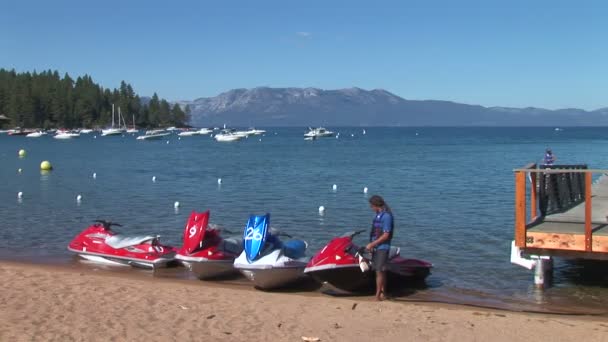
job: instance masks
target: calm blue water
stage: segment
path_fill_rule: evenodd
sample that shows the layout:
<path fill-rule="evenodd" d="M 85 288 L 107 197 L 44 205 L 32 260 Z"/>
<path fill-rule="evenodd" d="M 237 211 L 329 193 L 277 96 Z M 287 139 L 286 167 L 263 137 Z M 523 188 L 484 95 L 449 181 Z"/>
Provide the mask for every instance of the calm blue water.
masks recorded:
<path fill-rule="evenodd" d="M 539 302 L 532 288 L 532 273 L 509 263 L 510 242 L 513 238 L 513 169 L 541 159 L 545 148 L 551 146 L 560 163 L 587 163 L 594 168 L 608 168 L 608 137 L 606 128 L 568 128 L 558 133 L 550 128 L 368 128 L 365 136 L 359 128 L 339 128 L 340 139 L 328 139 L 311 142 L 302 140 L 303 128 L 272 128 L 262 139 L 252 138 L 236 143 L 218 143 L 209 137 L 171 137 L 168 141 L 136 141 L 134 137 L 97 137 L 93 134 L 69 141 L 58 141 L 49 136 L 37 139 L 0 135 L 0 258 L 71 260 L 65 245 L 94 219 L 106 219 L 122 223 L 124 233 L 160 233 L 165 243 L 179 244 L 182 227 L 190 211 L 211 209 L 211 222 L 239 232 L 250 214 L 270 212 L 272 225 L 298 237 L 306 238 L 314 252 L 332 237 L 350 230 L 369 227 L 373 216 L 367 202 L 368 195 L 381 194 L 393 209 L 397 222 L 394 245 L 402 245 L 402 255 L 430 260 L 436 266 L 429 280 L 430 291 L 469 291 Z M 542 301 L 565 299 L 585 303 L 608 303 L 607 279 L 580 279 L 580 265 L 556 263 L 555 286 L 544 293 Z M 50 160 L 56 169 L 47 175 L 40 174 L 39 165 L 42 160 Z M 26 158 L 17 158 L 19 148 L 27 149 Z M 319 216 L 319 205 L 326 206 L 325 215 Z M 79 193 L 84 198 L 80 205 L 74 200 Z M 175 201 L 182 203 L 177 212 L 172 205 Z M 22 202 L 17 199 L 18 191 L 24 192 Z M 338 184 L 338 191 L 332 192 L 332 184 Z M 224 182 L 220 187 L 216 181 L 220 176 Z M 369 187 L 369 194 L 363 194 L 363 187 Z"/>

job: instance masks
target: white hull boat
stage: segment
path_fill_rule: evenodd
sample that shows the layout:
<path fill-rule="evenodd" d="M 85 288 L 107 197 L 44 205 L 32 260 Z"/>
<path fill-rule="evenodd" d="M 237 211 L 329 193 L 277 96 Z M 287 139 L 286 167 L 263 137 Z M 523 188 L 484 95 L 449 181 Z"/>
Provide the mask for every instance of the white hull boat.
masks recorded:
<path fill-rule="evenodd" d="M 285 255 L 283 249 L 277 249 L 253 262 L 249 264 L 244 251 L 234 262 L 234 268 L 238 269 L 243 275 L 253 282 L 256 287 L 263 289 L 271 289 L 285 286 L 305 278 L 304 270 L 310 258 L 304 258 L 294 259 Z"/>
<path fill-rule="evenodd" d="M 172 133 L 165 132 L 164 133 L 148 134 L 140 136 L 137 137 L 136 140 L 157 140 L 170 135 Z"/>
<path fill-rule="evenodd" d="M 304 137 L 316 138 L 323 137 L 332 137 L 334 134 L 334 132 L 321 127 L 317 128 L 309 128 L 309 131 L 304 134 Z"/>
<path fill-rule="evenodd" d="M 203 128 L 198 131 L 198 134 L 203 135 L 207 135 L 213 133 L 213 130 L 208 128 Z"/>
<path fill-rule="evenodd" d="M 178 136 L 185 137 L 198 135 L 200 134 L 199 131 L 183 131 L 178 134 Z"/>
<path fill-rule="evenodd" d="M 38 131 L 40 132 L 35 132 L 27 134 L 26 137 L 33 138 L 38 138 L 43 136 L 47 134 L 44 132 Z"/>
<path fill-rule="evenodd" d="M 81 137 L 79 133 L 57 133 L 53 138 L 55 139 L 64 140 Z"/>
<path fill-rule="evenodd" d="M 229 133 L 219 133 L 214 137 L 216 141 L 221 142 L 232 142 L 240 140 L 244 138 L 245 137 L 240 135 Z"/>
<path fill-rule="evenodd" d="M 116 136 L 121 135 L 126 132 L 125 131 L 124 129 L 116 128 L 108 128 L 110 129 L 106 129 L 102 130 L 102 132 L 101 136 Z"/>

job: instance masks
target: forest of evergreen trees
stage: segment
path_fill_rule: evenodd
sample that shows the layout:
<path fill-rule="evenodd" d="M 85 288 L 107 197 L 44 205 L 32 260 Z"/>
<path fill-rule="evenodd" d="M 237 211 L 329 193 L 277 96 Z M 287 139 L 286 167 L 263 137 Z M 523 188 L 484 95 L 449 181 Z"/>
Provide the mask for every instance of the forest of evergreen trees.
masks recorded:
<path fill-rule="evenodd" d="M 87 75 L 73 79 L 66 73 L 62 78 L 57 71 L 31 72 L 18 73 L 13 70 L 0 69 L 0 113 L 10 118 L 9 126 L 52 128 L 107 127 L 111 123 L 112 103 L 116 108 L 120 107 L 128 126 L 132 125 L 132 116 L 135 115 L 135 124 L 140 127 L 152 127 L 181 126 L 186 125 L 189 108 L 182 109 L 176 104 L 172 106 L 165 99 L 159 99 L 156 92 L 148 103 L 143 103 L 130 85 L 122 81 L 119 89 L 106 89 L 94 82 L 91 77 Z"/>

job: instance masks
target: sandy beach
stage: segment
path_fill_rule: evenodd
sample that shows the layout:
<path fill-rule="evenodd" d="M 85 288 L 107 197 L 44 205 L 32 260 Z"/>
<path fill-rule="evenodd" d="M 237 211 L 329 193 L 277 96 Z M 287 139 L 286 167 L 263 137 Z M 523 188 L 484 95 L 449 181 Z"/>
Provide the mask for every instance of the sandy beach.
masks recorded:
<path fill-rule="evenodd" d="M 0 267 L 0 341 L 7 341 L 227 341 L 303 341 L 302 337 L 318 338 L 322 341 L 369 341 L 374 340 L 397 341 L 571 341 L 584 337 L 585 341 L 608 341 L 608 319 L 604 317 L 579 317 L 559 315 L 532 314 L 476 309 L 453 305 L 390 302 L 375 302 L 366 297 L 336 298 L 320 294 L 310 295 L 295 293 L 271 293 L 195 281 L 135 277 L 119 273 L 81 268 L 1 262 Z"/>

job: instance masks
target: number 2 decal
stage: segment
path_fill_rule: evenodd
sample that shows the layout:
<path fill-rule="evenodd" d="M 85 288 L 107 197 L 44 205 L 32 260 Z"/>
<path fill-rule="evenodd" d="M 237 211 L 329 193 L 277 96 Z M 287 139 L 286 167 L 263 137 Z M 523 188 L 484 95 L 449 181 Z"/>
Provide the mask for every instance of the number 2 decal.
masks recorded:
<path fill-rule="evenodd" d="M 245 240 L 261 241 L 262 239 L 262 234 L 258 231 L 254 231 L 254 228 L 252 227 L 248 227 L 246 231 L 245 238 Z"/>

